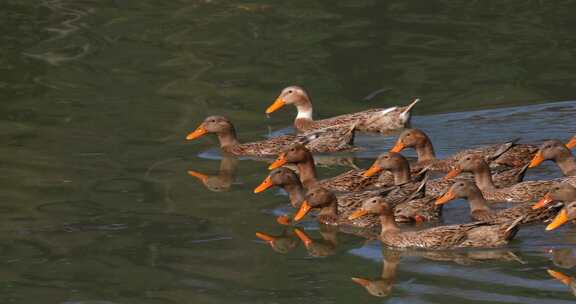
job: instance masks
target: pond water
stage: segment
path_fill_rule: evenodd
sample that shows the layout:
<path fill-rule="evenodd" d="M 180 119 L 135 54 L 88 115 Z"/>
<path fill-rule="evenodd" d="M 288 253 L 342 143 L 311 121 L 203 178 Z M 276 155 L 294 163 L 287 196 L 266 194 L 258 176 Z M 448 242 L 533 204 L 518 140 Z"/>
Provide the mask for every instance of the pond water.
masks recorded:
<path fill-rule="evenodd" d="M 317 115 L 324 117 L 370 108 L 404 104 L 416 96 L 423 99 L 414 111 L 413 125 L 429 132 L 441 157 L 466 147 L 518 138 L 525 143 L 551 138 L 566 139 L 576 133 L 576 89 L 576 1 L 505 1 L 339 1 L 109 0 L 48 0 L 40 1 L 4 0 L 0 2 L 0 186 L 0 303 L 340 303 L 363 302 L 415 303 L 574 303 L 570 288 L 551 278 L 545 270 L 552 269 L 574 277 L 576 230 L 572 225 L 546 234 L 541 224 L 524 228 L 509 246 L 495 251 L 469 251 L 453 257 L 396 256 L 376 243 L 339 233 L 336 246 L 326 246 L 325 257 L 315 257 L 300 244 L 285 254 L 276 252 L 254 236 L 257 231 L 294 238 L 291 231 L 275 224 L 274 215 L 288 211 L 286 195 L 272 190 L 256 196 L 251 191 L 267 174 L 266 163 L 253 159 L 223 160 L 210 137 L 187 143 L 184 138 L 207 114 L 229 115 L 244 142 L 263 138 L 274 132 L 287 132 L 296 112 L 289 108 L 266 118 L 264 111 L 286 84 L 301 84 L 311 93 Z M 356 143 L 367 149 L 350 156 L 357 166 L 366 168 L 378 154 L 390 148 L 395 137 L 360 135 Z M 350 277 L 379 278 L 383 270 L 384 254 L 386 297 L 376 298 L 354 283 Z M 462 202 L 447 205 L 445 223 L 465 222 L 467 209 Z M 554 178 L 560 172 L 549 163 L 528 173 L 527 179 Z M 214 177 L 208 188 L 186 173 L 191 169 Z M 317 224 L 306 220 L 300 227 L 314 239 L 322 238 Z M 347 170 L 346 165 L 322 167 L 319 173 L 326 178 Z"/>

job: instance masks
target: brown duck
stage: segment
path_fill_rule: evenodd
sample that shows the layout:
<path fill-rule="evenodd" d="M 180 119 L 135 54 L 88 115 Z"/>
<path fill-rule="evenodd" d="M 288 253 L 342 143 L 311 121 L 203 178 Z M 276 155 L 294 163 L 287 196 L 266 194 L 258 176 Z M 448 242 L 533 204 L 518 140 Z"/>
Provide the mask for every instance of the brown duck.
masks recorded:
<path fill-rule="evenodd" d="M 297 143 L 306 144 L 311 151 L 316 152 L 327 152 L 350 151 L 357 150 L 352 146 L 354 135 L 354 127 L 349 125 L 347 129 L 343 128 L 337 129 L 325 129 L 297 136 L 291 135 L 285 135 L 265 140 L 248 143 L 239 143 L 235 129 L 231 122 L 228 118 L 221 116 L 209 116 L 192 132 L 187 135 L 186 140 L 193 140 L 210 133 L 216 134 L 219 141 L 221 150 L 232 155 L 246 155 L 262 157 L 276 155 L 292 144 Z"/>
<path fill-rule="evenodd" d="M 550 160 L 556 163 L 562 172 L 566 176 L 576 176 L 576 159 L 568 147 L 558 140 L 550 140 L 543 143 L 531 161 L 529 165 L 530 169 L 536 167 L 546 160 Z"/>
<path fill-rule="evenodd" d="M 513 167 L 519 167 L 527 164 L 530 160 L 533 154 L 537 150 L 537 146 L 524 144 L 516 144 L 513 142 L 509 142 L 502 144 L 483 146 L 464 150 L 444 159 L 438 159 L 435 154 L 431 140 L 422 130 L 416 129 L 407 129 L 400 134 L 394 146 L 391 150 L 393 152 L 399 152 L 406 148 L 412 148 L 416 150 L 417 156 L 417 162 L 413 167 L 416 169 L 427 167 L 431 170 L 436 171 L 446 172 L 450 171 L 461 156 L 467 154 L 474 154 L 483 156 L 486 161 L 492 162 L 498 165 L 503 165 Z"/>
<path fill-rule="evenodd" d="M 468 200 L 470 208 L 470 214 L 472 219 L 486 222 L 494 224 L 507 223 L 514 221 L 520 218 L 522 219 L 520 223 L 525 224 L 536 222 L 541 222 L 546 221 L 554 217 L 561 207 L 560 205 L 549 206 L 545 208 L 535 209 L 532 208 L 532 203 L 525 203 L 514 206 L 510 208 L 498 210 L 493 210 L 488 203 L 478 188 L 473 181 L 466 181 L 462 180 L 454 183 L 447 192 L 436 200 L 436 205 L 441 205 L 455 199 L 462 198 Z"/>
<path fill-rule="evenodd" d="M 533 205 L 532 209 L 537 209 L 542 208 L 553 202 L 561 202 L 565 203 L 568 202 L 576 201 L 576 187 L 575 187 L 569 183 L 555 183 L 549 190 L 537 203 Z"/>
<path fill-rule="evenodd" d="M 444 177 L 448 179 L 453 178 L 463 172 L 469 172 L 473 173 L 475 182 L 482 193 L 487 200 L 499 202 L 528 202 L 537 200 L 544 195 L 557 180 L 541 181 L 525 181 L 506 187 L 498 188 L 495 184 L 490 173 L 490 169 L 487 164 L 481 156 L 473 154 L 467 154 L 462 156 L 453 169 Z"/>
<path fill-rule="evenodd" d="M 385 132 L 404 128 L 409 123 L 412 109 L 419 100 L 417 99 L 407 106 L 399 107 L 393 107 L 385 109 L 372 109 L 361 112 L 346 114 L 322 120 L 313 120 L 313 111 L 311 99 L 306 91 L 302 88 L 298 86 L 290 86 L 283 89 L 272 105 L 266 109 L 266 114 L 270 114 L 288 104 L 294 105 L 297 109 L 298 113 L 294 123 L 294 128 L 300 132 L 321 129 L 327 127 L 338 127 L 351 124 L 355 124 L 358 131 L 373 132 Z"/>
<path fill-rule="evenodd" d="M 363 202 L 362 207 L 350 216 L 350 219 L 355 219 L 369 213 L 379 214 L 381 225 L 381 230 L 380 239 L 386 246 L 405 249 L 419 249 L 442 250 L 467 247 L 486 248 L 499 247 L 507 244 L 515 235 L 518 229 L 519 221 L 505 224 L 491 224 L 484 222 L 477 222 L 465 224 L 442 226 L 416 231 L 403 231 L 396 225 L 392 207 L 380 198 L 372 198 Z"/>

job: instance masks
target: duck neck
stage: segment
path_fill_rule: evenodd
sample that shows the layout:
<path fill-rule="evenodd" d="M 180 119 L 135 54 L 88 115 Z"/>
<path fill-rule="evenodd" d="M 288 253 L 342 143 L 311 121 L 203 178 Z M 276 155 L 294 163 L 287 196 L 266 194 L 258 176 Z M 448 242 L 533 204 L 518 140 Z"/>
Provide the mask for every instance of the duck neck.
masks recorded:
<path fill-rule="evenodd" d="M 226 176 L 233 177 L 234 174 L 238 163 L 238 161 L 235 157 L 226 156 L 221 160 L 220 167 L 220 171 L 219 169 L 220 176 Z"/>
<path fill-rule="evenodd" d="M 317 183 L 317 177 L 313 158 L 311 157 L 302 162 L 297 163 L 297 165 L 299 172 L 300 176 L 300 180 L 303 186 L 307 188 L 311 187 L 312 186 Z"/>
<path fill-rule="evenodd" d="M 401 185 L 409 182 L 410 180 L 410 169 L 408 164 L 402 164 L 401 166 L 392 170 L 391 171 L 394 177 L 394 184 L 397 185 Z"/>
<path fill-rule="evenodd" d="M 328 206 L 323 207 L 318 214 L 319 218 L 320 216 L 332 218 L 336 219 L 338 215 L 337 208 L 337 201 L 331 201 Z"/>
<path fill-rule="evenodd" d="M 297 111 L 297 115 L 295 120 L 294 123 L 296 129 L 299 130 L 307 129 L 313 122 L 313 110 L 311 102 L 308 100 L 304 100 L 306 101 L 301 102 L 298 104 L 296 104 Z"/>
<path fill-rule="evenodd" d="M 565 176 L 571 176 L 576 175 L 576 158 L 571 153 L 567 153 L 555 159 L 555 160 L 560 169 Z"/>
<path fill-rule="evenodd" d="M 497 190 L 496 186 L 494 185 L 490 171 L 488 165 L 484 163 L 484 164 L 480 166 L 477 170 L 473 172 L 476 185 L 482 191 L 493 191 Z"/>
<path fill-rule="evenodd" d="M 394 218 L 393 213 L 388 210 L 383 210 L 380 214 L 379 219 L 380 217 L 381 227 L 381 237 L 384 237 L 386 233 L 395 232 L 399 232 L 400 230 L 398 226 L 396 224 Z"/>
<path fill-rule="evenodd" d="M 230 149 L 230 148 L 239 144 L 239 142 L 237 138 L 236 132 L 234 128 L 232 128 L 229 130 L 217 133 L 221 149 L 226 150 Z"/>
<path fill-rule="evenodd" d="M 288 194 L 292 206 L 296 208 L 300 207 L 301 203 L 304 201 L 305 197 L 304 191 L 302 186 L 299 182 L 298 184 L 294 184 L 284 185 L 283 188 Z"/>
<path fill-rule="evenodd" d="M 418 159 L 418 162 L 426 161 L 435 160 L 437 159 L 432 144 L 429 139 L 427 139 L 420 144 L 416 146 L 415 147 Z"/>
<path fill-rule="evenodd" d="M 397 271 L 398 261 L 390 261 L 384 260 L 383 265 L 381 276 L 382 279 L 387 282 L 391 282 L 395 279 Z"/>
<path fill-rule="evenodd" d="M 477 189 L 474 189 L 469 193 L 467 198 L 470 206 L 470 213 L 490 211 L 490 208 L 488 204 L 480 190 L 476 188 Z"/>

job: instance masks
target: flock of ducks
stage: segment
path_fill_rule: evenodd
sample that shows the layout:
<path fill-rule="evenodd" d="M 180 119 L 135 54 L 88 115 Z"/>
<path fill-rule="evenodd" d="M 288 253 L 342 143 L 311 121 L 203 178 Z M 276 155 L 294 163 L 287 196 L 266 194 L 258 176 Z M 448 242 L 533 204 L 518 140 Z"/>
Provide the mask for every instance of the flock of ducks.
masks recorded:
<path fill-rule="evenodd" d="M 215 134 L 224 153 L 236 156 L 277 157 L 267 168 L 272 172 L 254 189 L 254 193 L 261 193 L 273 187 L 282 188 L 288 195 L 289 201 L 295 212 L 292 218 L 281 216 L 276 220 L 283 225 L 294 225 L 315 210 L 315 219 L 327 230 L 337 230 L 373 239 L 379 239 L 385 247 L 397 250 L 416 249 L 430 251 L 463 248 L 492 248 L 504 246 L 512 240 L 523 225 L 546 223 L 546 230 L 553 230 L 571 220 L 576 221 L 576 159 L 570 150 L 576 148 L 576 135 L 567 141 L 552 140 L 531 144 L 519 144 L 514 141 L 470 148 L 441 159 L 437 158 L 431 140 L 423 130 L 408 128 L 412 111 L 419 98 L 404 106 L 370 110 L 314 121 L 311 99 L 303 87 L 291 86 L 283 89 L 265 114 L 270 114 L 287 105 L 294 105 L 298 112 L 294 122 L 297 135 L 285 135 L 250 143 L 240 143 L 231 120 L 222 116 L 208 116 L 186 139 L 194 140 L 208 134 Z M 401 130 L 392 149 L 380 155 L 369 169 L 353 169 L 328 179 L 318 179 L 313 154 L 359 150 L 354 145 L 354 132 L 386 133 Z M 441 221 L 443 205 L 459 198 L 468 200 L 470 221 L 464 224 L 445 225 L 433 223 Z M 526 172 L 547 160 L 555 162 L 563 176 L 550 180 L 523 181 Z M 302 230 L 295 228 L 294 232 L 307 248 L 314 243 Z M 255 235 L 274 247 L 279 239 L 260 232 Z M 415 150 L 417 158 L 411 162 L 400 153 L 409 149 Z M 495 208 L 495 203 L 506 203 L 509 208 Z M 354 277 L 355 282 L 368 288 L 365 281 Z M 420 228 L 420 223 L 431 223 L 432 228 Z M 200 179 L 201 173 L 190 173 Z M 400 223 L 415 224 L 411 227 Z"/>

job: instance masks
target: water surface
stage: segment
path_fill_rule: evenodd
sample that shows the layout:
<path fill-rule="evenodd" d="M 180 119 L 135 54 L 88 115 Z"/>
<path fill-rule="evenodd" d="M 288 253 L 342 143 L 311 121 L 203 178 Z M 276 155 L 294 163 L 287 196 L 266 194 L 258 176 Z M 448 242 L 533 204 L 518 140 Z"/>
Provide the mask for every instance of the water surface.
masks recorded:
<path fill-rule="evenodd" d="M 454 262 L 411 256 L 401 258 L 390 295 L 376 299 L 349 279 L 353 276 L 375 278 L 382 273 L 380 244 L 341 234 L 330 257 L 311 257 L 301 244 L 286 254 L 279 254 L 254 237 L 255 231 L 282 234 L 272 215 L 288 211 L 286 197 L 273 191 L 254 196 L 251 190 L 267 175 L 264 162 L 249 159 L 231 163 L 235 177 L 224 176 L 210 191 L 187 174 L 188 169 L 217 176 L 221 159 L 212 137 L 188 143 L 183 138 L 208 114 L 228 115 L 234 122 L 243 141 L 265 138 L 271 131 L 286 130 L 295 114 L 293 109 L 283 110 L 267 119 L 263 112 L 285 85 L 300 84 L 309 89 L 318 115 L 324 117 L 374 107 L 383 107 L 406 103 L 418 95 L 423 101 L 416 107 L 413 125 L 429 132 L 441 156 L 471 145 L 497 142 L 519 137 L 525 143 L 550 138 L 566 139 L 575 133 L 576 42 L 575 1 L 509 1 L 505 3 L 481 1 L 238 1 L 198 0 L 160 1 L 142 0 L 78 1 L 60 0 L 30 1 L 3 0 L 0 4 L 0 137 L 2 141 L 0 167 L 0 303 L 320 303 L 381 302 L 444 303 L 450 299 L 462 303 L 568 303 L 575 300 L 568 288 L 546 274 L 548 267 L 574 276 L 572 264 L 564 259 L 552 260 L 548 249 L 574 248 L 576 230 L 569 226 L 552 233 L 544 233 L 542 226 L 527 227 L 501 255 L 509 258 L 478 262 L 460 257 Z M 375 156 L 392 146 L 393 137 L 360 136 L 357 143 L 368 149 L 354 155 L 357 166 L 367 167 Z M 462 202 L 447 206 L 446 223 L 462 221 L 467 211 Z M 530 179 L 559 177 L 559 170 L 548 164 L 529 173 Z M 320 169 L 321 176 L 332 176 L 347 169 L 344 165 Z M 302 225 L 312 238 L 321 238 L 316 224 L 307 221 Z"/>

